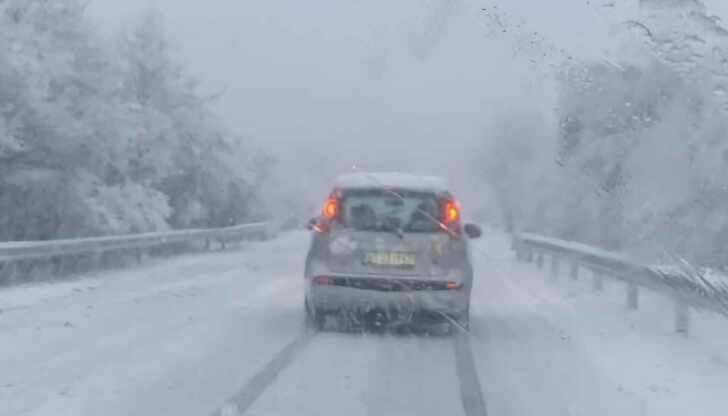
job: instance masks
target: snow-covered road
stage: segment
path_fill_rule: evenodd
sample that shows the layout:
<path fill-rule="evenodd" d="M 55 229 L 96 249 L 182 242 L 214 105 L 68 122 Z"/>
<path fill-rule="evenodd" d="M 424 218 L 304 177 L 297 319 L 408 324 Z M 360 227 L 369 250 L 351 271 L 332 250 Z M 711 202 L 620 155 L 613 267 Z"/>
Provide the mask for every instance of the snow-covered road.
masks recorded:
<path fill-rule="evenodd" d="M 288 344 L 302 333 L 302 268 L 309 235 L 295 231 L 268 242 L 248 244 L 240 250 L 192 255 L 65 283 L 0 290 L 0 415 L 209 415 L 237 393 Z M 514 262 L 505 236 L 494 233 L 477 242 L 474 252 L 476 271 L 470 344 L 489 415 L 715 415 L 728 409 L 728 321 L 708 315 L 696 314 L 694 330 L 688 339 L 671 334 L 671 304 L 659 298 L 643 297 L 640 311 L 625 311 L 622 286 L 608 281 L 603 295 L 594 295 L 587 280 L 548 283 L 536 266 Z M 452 338 L 442 336 L 321 333 L 314 335 L 245 412 L 251 415 L 454 415 L 464 414 Z"/>

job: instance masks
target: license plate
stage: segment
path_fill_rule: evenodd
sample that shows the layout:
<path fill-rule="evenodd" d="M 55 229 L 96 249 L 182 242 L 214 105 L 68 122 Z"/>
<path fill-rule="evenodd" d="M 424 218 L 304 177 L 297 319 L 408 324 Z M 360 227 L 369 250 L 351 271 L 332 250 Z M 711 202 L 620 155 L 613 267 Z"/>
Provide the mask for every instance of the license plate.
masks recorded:
<path fill-rule="evenodd" d="M 414 267 L 416 263 L 415 255 L 410 253 L 396 252 L 370 252 L 366 254 L 365 263 L 380 266 L 412 267 Z"/>

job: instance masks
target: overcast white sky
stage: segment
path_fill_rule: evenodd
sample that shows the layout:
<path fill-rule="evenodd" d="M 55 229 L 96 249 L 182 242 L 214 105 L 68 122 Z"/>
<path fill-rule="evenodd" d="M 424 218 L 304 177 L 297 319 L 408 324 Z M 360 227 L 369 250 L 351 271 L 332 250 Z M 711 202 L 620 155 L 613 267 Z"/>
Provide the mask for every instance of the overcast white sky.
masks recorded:
<path fill-rule="evenodd" d="M 463 160 L 473 142 L 487 134 L 489 121 L 517 108 L 533 108 L 548 117 L 553 104 L 550 65 L 572 55 L 577 59 L 597 59 L 609 57 L 613 48 L 610 27 L 635 11 L 637 0 L 500 0 L 266 0 L 252 1 L 230 0 L 91 0 L 90 16 L 111 32 L 143 11 L 156 10 L 163 16 L 167 32 L 190 69 L 212 90 L 226 89 L 220 110 L 231 127 L 272 150 L 288 149 L 284 155 L 295 158 L 305 154 L 340 155 L 340 170 L 357 161 L 369 168 L 429 170 L 444 169 L 457 176 L 457 163 L 437 162 L 443 159 Z M 711 0 L 708 6 L 728 9 L 725 1 Z"/>
<path fill-rule="evenodd" d="M 479 134 L 485 116 L 493 109 L 524 100 L 542 100 L 543 90 L 539 74 L 529 63 L 530 56 L 519 52 L 517 42 L 532 31 L 547 34 L 552 43 L 579 52 L 590 52 L 594 43 L 603 43 L 605 34 L 602 19 L 581 1 L 553 0 L 546 6 L 530 0 L 511 0 L 504 2 L 457 0 L 323 0 L 319 1 L 281 0 L 248 1 L 230 0 L 186 1 L 174 0 L 91 0 L 91 15 L 109 29 L 125 23 L 143 10 L 156 9 L 164 16 L 166 29 L 191 68 L 211 89 L 226 88 L 223 111 L 231 125 L 264 140 L 323 139 L 354 140 L 383 136 L 389 142 L 403 136 L 460 138 Z M 481 9 L 493 10 L 500 6 L 509 33 L 497 31 Z"/>

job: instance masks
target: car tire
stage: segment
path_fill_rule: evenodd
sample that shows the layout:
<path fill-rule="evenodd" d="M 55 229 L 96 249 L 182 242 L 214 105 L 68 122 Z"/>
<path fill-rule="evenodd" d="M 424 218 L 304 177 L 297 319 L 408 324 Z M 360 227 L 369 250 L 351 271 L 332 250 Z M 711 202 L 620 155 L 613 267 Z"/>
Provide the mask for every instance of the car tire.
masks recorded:
<path fill-rule="evenodd" d="M 450 333 L 453 334 L 462 329 L 466 331 L 470 331 L 470 318 L 469 309 L 462 314 L 451 317 L 452 321 L 450 323 Z"/>
<path fill-rule="evenodd" d="M 461 326 L 467 331 L 470 331 L 470 305 L 469 302 L 464 312 L 458 321 Z"/>
<path fill-rule="evenodd" d="M 322 330 L 324 326 L 325 318 L 322 313 L 311 307 L 308 299 L 304 299 L 304 305 L 306 316 L 306 325 L 310 328 L 314 329 L 318 331 Z"/>
<path fill-rule="evenodd" d="M 471 330 L 470 329 L 470 315 L 468 310 L 458 321 L 459 325 L 460 325 L 467 331 Z"/>

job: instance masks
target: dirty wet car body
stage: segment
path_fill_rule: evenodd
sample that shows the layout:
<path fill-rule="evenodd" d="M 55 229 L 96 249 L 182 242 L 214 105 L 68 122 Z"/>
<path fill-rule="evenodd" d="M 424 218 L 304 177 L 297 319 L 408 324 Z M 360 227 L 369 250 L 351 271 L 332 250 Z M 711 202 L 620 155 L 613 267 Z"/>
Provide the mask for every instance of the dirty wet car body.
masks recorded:
<path fill-rule="evenodd" d="M 400 174 L 356 173 L 339 177 L 321 215 L 311 222 L 312 238 L 305 269 L 306 289 L 306 309 L 310 322 L 322 328 L 331 317 L 339 324 L 377 328 L 439 323 L 454 324 L 468 328 L 470 296 L 473 279 L 467 237 L 476 237 L 481 233 L 475 225 L 462 225 L 460 207 L 441 179 Z"/>

